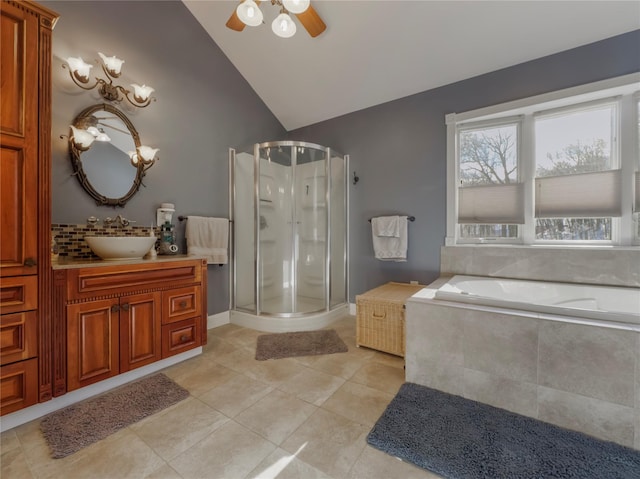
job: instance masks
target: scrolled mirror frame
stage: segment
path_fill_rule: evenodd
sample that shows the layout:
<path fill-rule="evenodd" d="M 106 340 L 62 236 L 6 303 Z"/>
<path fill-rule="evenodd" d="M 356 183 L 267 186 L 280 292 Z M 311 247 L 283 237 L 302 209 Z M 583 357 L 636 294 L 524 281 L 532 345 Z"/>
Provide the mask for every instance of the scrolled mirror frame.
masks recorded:
<path fill-rule="evenodd" d="M 74 174 L 85 191 L 95 200 L 97 205 L 102 206 L 124 207 L 127 202 L 136 194 L 142 184 L 142 180 L 145 175 L 145 170 L 144 166 L 140 161 L 136 168 L 136 176 L 130 189 L 124 196 L 117 198 L 110 198 L 99 193 L 90 182 L 82 165 L 81 155 L 82 151 L 76 148 L 71 135 L 69 135 L 69 141 L 70 157 Z M 87 108 L 78 114 L 73 123 L 73 127 L 79 127 L 86 124 L 86 120 L 98 111 L 106 111 L 115 115 L 125 124 L 131 135 L 137 150 L 141 145 L 139 135 L 133 124 L 123 112 L 111 105 L 107 104 L 97 104 Z"/>

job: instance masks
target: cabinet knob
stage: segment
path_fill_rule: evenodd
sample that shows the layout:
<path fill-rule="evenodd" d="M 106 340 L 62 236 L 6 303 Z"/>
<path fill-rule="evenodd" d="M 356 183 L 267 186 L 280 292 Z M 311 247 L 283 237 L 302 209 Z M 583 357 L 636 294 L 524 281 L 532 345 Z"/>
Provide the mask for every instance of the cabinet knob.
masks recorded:
<path fill-rule="evenodd" d="M 121 307 L 117 304 L 114 304 L 111 308 L 111 312 L 114 313 L 119 312 L 120 308 Z"/>
<path fill-rule="evenodd" d="M 180 341 L 183 342 L 187 341 L 189 339 L 188 335 L 185 334 L 180 337 Z"/>
<path fill-rule="evenodd" d="M 185 309 L 187 306 L 187 301 L 185 300 L 183 300 L 179 302 L 179 306 L 181 309 Z"/>
<path fill-rule="evenodd" d="M 37 264 L 36 260 L 34 258 L 28 257 L 30 258 L 26 258 L 24 262 L 24 266 L 31 267 L 36 266 Z"/>
<path fill-rule="evenodd" d="M 121 305 L 121 309 L 125 311 L 129 311 L 130 307 L 131 306 L 127 303 Z"/>

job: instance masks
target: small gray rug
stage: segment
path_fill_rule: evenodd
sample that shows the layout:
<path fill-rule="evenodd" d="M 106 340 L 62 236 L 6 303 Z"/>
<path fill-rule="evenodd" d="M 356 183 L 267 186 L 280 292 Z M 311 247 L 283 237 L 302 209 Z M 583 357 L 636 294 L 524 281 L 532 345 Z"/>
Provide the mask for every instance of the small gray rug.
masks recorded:
<path fill-rule="evenodd" d="M 40 428 L 50 447 L 53 458 L 63 458 L 114 433 L 115 432 L 182 400 L 189 396 L 189 392 L 164 375 L 156 374 L 90 399 L 75 404 L 46 416 L 41 422 Z"/>
<path fill-rule="evenodd" d="M 405 383 L 369 434 L 367 440 L 369 444 L 389 454 L 451 479 L 533 479 L 562 478 L 585 479 L 623 479 L 640 478 L 640 451 L 632 449 L 511 412 L 411 383 Z"/>
<path fill-rule="evenodd" d="M 347 352 L 348 348 L 339 336 L 336 331 L 332 330 L 325 330 L 298 332 L 278 333 L 258 336 L 255 359 L 257 360 L 278 359 L 282 358 L 304 356 L 328 354 Z"/>

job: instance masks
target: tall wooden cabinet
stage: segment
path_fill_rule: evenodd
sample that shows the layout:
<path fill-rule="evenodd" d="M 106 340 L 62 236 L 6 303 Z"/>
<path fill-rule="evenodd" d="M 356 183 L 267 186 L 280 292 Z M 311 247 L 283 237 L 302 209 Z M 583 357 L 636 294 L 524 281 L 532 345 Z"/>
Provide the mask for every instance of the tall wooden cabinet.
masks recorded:
<path fill-rule="evenodd" d="M 52 378 L 50 244 L 51 195 L 50 191 L 51 109 L 51 45 L 52 29 L 58 17 L 55 13 L 31 1 L 13 1 L 1 0 L 0 6 L 0 276 L 0 415 L 52 398 Z"/>

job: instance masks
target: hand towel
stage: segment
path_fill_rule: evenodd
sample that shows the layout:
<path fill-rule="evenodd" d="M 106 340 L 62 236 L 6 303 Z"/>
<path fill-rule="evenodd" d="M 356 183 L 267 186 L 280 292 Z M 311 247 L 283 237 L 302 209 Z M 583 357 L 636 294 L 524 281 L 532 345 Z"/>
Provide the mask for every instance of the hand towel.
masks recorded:
<path fill-rule="evenodd" d="M 202 256 L 206 258 L 208 264 L 228 264 L 228 256 L 229 220 L 226 218 L 217 218 L 194 216 L 188 216 L 185 234 L 187 241 L 187 254 L 190 256 Z"/>
<path fill-rule="evenodd" d="M 383 236 L 376 234 L 377 226 L 373 226 L 378 222 L 374 221 L 384 217 L 372 218 L 372 235 L 375 258 L 384 261 L 406 262 L 408 243 L 408 216 L 397 216 L 398 236 Z M 391 230 L 384 229 L 385 234 Z"/>
<path fill-rule="evenodd" d="M 372 230 L 373 234 L 377 236 L 390 237 L 400 237 L 400 216 L 384 216 L 372 218 Z"/>

